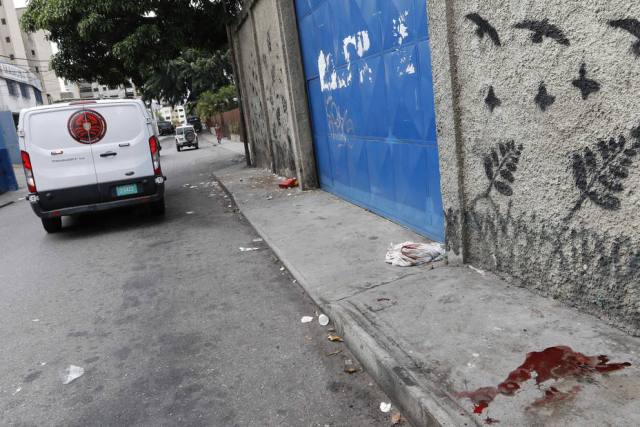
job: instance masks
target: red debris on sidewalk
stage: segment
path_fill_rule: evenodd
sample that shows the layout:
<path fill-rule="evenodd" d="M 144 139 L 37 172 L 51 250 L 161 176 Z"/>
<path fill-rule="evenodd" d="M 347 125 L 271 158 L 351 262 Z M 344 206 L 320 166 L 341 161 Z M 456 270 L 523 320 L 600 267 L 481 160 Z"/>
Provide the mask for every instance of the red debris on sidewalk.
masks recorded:
<path fill-rule="evenodd" d="M 283 180 L 279 183 L 279 187 L 283 189 L 298 187 L 298 182 L 296 178 L 288 178 Z"/>

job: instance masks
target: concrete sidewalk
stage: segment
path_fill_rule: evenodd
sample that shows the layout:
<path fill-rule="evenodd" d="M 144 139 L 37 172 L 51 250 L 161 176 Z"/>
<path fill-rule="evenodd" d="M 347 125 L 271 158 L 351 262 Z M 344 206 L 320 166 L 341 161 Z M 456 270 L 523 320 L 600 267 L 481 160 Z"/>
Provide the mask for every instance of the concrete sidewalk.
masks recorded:
<path fill-rule="evenodd" d="M 484 425 L 498 421 L 505 426 L 553 425 L 564 426 L 640 426 L 639 381 L 640 340 L 610 327 L 596 318 L 578 313 L 556 302 L 509 285 L 491 274 L 464 267 L 439 266 L 402 268 L 385 265 L 384 258 L 389 243 L 425 240 L 411 231 L 322 191 L 280 190 L 274 174 L 236 164 L 215 174 L 233 196 L 239 208 L 319 306 L 330 315 L 351 350 L 413 425 Z M 608 355 L 612 362 L 627 362 L 631 365 L 607 365 L 604 358 L 583 356 Z"/>

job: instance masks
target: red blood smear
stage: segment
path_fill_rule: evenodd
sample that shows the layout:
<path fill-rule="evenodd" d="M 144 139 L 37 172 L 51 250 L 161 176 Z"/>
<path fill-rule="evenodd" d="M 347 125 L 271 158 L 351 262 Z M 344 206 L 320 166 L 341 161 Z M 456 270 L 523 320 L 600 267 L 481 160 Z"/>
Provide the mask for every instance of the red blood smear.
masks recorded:
<path fill-rule="evenodd" d="M 563 392 L 554 387 L 550 387 L 544 391 L 544 396 L 534 401 L 531 407 L 540 407 L 549 404 L 557 402 L 565 401 L 575 397 L 580 390 L 581 390 L 581 386 L 575 386 L 567 392 Z"/>
<path fill-rule="evenodd" d="M 479 414 L 483 412 L 499 393 L 506 396 L 513 396 L 520 389 L 522 384 L 532 378 L 532 374 L 536 373 L 536 384 L 540 384 L 552 379 L 556 380 L 569 377 L 578 377 L 590 375 L 596 372 L 605 373 L 619 370 L 632 365 L 628 363 L 608 363 L 609 358 L 603 355 L 597 356 L 587 356 L 581 353 L 573 351 L 570 347 L 565 346 L 549 347 L 541 352 L 532 352 L 528 354 L 524 363 L 509 374 L 506 380 L 501 383 L 496 387 L 484 387 L 474 391 L 457 393 L 457 397 L 468 398 L 475 404 L 474 413 Z M 545 397 L 534 402 L 534 406 L 540 406 L 540 402 L 548 403 L 563 400 L 576 395 L 580 388 L 567 392 L 561 392 L 553 387 L 545 391 Z"/>

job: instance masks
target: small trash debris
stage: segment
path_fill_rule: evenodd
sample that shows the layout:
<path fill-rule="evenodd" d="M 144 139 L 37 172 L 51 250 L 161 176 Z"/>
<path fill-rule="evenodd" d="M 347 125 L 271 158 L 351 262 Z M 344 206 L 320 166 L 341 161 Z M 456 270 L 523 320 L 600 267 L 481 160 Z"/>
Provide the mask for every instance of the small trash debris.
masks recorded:
<path fill-rule="evenodd" d="M 292 282 L 294 284 L 298 283 L 296 282 L 298 281 L 294 279 Z"/>
<path fill-rule="evenodd" d="M 310 316 L 303 316 L 301 319 L 301 323 L 308 323 L 312 322 L 314 318 Z"/>
<path fill-rule="evenodd" d="M 253 239 L 253 241 L 254 243 L 263 242 L 263 239 L 259 238 L 255 238 L 257 239 Z"/>
<path fill-rule="evenodd" d="M 380 411 L 384 413 L 388 413 L 391 409 L 391 403 L 383 402 L 381 402 L 380 405 Z"/>
<path fill-rule="evenodd" d="M 392 426 L 397 426 L 403 424 L 404 420 L 404 419 L 400 413 L 401 412 L 394 412 L 392 415 L 390 420 L 392 424 Z"/>
<path fill-rule="evenodd" d="M 73 365 L 71 365 L 65 370 L 63 384 L 66 385 L 70 383 L 84 374 L 84 369 L 81 367 Z"/>
<path fill-rule="evenodd" d="M 285 271 L 285 267 L 281 267 L 280 270 L 281 271 Z"/>
<path fill-rule="evenodd" d="M 22 201 L 26 200 L 26 197 L 22 197 L 18 199 L 18 201 Z"/>
<path fill-rule="evenodd" d="M 228 208 L 232 208 L 232 205 L 228 205 Z"/>
<path fill-rule="evenodd" d="M 187 210 L 186 215 L 191 215 L 195 213 L 192 211 L 188 211 Z"/>
<path fill-rule="evenodd" d="M 256 251 L 260 249 L 260 248 L 255 247 L 249 248 L 240 247 L 239 250 L 242 252 L 247 252 Z"/>
<path fill-rule="evenodd" d="M 190 184 L 185 184 L 181 187 L 185 188 L 190 187 Z"/>
<path fill-rule="evenodd" d="M 342 337 L 339 336 L 334 334 L 330 334 L 328 337 L 328 340 L 332 342 L 342 342 L 344 341 Z"/>
<path fill-rule="evenodd" d="M 337 355 L 343 352 L 341 351 L 343 350 L 339 350 L 326 354 L 327 357 L 332 357 Z"/>
<path fill-rule="evenodd" d="M 387 252 L 385 260 L 388 264 L 401 267 L 415 266 L 441 260 L 445 252 L 443 245 L 436 243 L 423 243 L 406 242 L 397 245 L 391 244 Z"/>
<path fill-rule="evenodd" d="M 32 319 L 32 322 L 36 322 L 36 323 L 41 321 L 39 320 L 41 319 Z"/>
<path fill-rule="evenodd" d="M 293 188 L 298 186 L 298 182 L 296 178 L 286 178 L 288 179 L 284 179 L 279 183 L 279 187 L 283 189 Z"/>
<path fill-rule="evenodd" d="M 14 396 L 22 390 L 22 387 L 18 387 L 12 394 Z"/>
<path fill-rule="evenodd" d="M 45 362 L 42 362 L 41 361 L 40 366 L 44 366 L 48 363 Z"/>
<path fill-rule="evenodd" d="M 477 268 L 469 264 L 468 267 L 469 268 L 479 274 L 484 276 L 486 273 L 485 271 Z"/>
<path fill-rule="evenodd" d="M 357 372 L 358 372 L 358 370 L 351 359 L 346 359 L 345 361 L 345 365 L 344 372 L 349 374 L 353 374 Z"/>
<path fill-rule="evenodd" d="M 190 189 L 194 189 L 198 188 L 198 186 L 190 186 Z"/>
<path fill-rule="evenodd" d="M 391 301 L 391 299 L 384 297 L 383 298 L 379 298 L 378 297 L 377 302 L 387 302 Z"/>
<path fill-rule="evenodd" d="M 318 321 L 321 326 L 327 326 L 329 323 L 329 318 L 325 314 L 321 314 L 318 318 Z"/>

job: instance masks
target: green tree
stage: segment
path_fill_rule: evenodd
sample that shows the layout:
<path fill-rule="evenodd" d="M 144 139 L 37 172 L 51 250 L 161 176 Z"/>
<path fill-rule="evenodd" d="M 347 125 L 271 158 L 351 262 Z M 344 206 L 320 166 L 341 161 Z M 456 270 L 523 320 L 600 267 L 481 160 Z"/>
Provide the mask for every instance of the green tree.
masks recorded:
<path fill-rule="evenodd" d="M 147 82 L 152 89 L 144 92 L 149 95 L 154 91 L 177 99 L 176 93 L 187 89 L 182 95 L 201 90 L 201 72 L 205 73 L 214 66 L 220 68 L 218 62 L 226 55 L 214 52 L 226 49 L 226 25 L 240 10 L 241 0 L 140 0 L 132 1 L 110 0 L 29 0 L 22 21 L 23 28 L 28 31 L 46 30 L 59 49 L 51 61 L 51 67 L 59 76 L 71 80 L 97 81 L 103 84 L 114 85 L 123 84 L 130 79 L 139 87 L 144 87 Z M 179 68 L 184 62 L 197 65 L 184 67 L 181 77 Z M 186 74 L 193 73 L 195 68 L 196 77 L 185 78 Z M 167 79 L 161 75 L 168 71 L 172 72 Z M 172 85 L 176 86 L 174 91 L 168 90 Z"/>
<path fill-rule="evenodd" d="M 162 99 L 173 105 L 185 102 L 189 103 L 195 102 L 204 91 L 214 91 L 221 87 L 232 83 L 232 69 L 228 51 L 217 51 L 212 54 L 190 48 L 177 58 L 156 66 L 146 77 L 143 92 L 145 98 Z"/>
<path fill-rule="evenodd" d="M 237 100 L 236 87 L 233 85 L 227 85 L 215 92 L 211 91 L 207 91 L 201 94 L 196 104 L 195 108 L 197 113 L 203 120 L 211 117 L 218 113 L 228 111 L 238 106 Z"/>

